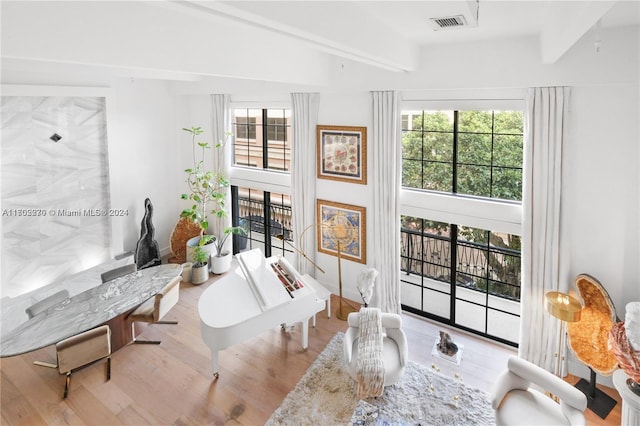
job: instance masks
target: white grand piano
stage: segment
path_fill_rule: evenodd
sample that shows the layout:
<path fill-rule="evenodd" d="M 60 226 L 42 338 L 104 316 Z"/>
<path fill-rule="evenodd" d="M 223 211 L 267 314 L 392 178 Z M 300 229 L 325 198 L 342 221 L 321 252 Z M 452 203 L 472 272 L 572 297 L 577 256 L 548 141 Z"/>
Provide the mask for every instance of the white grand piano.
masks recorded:
<path fill-rule="evenodd" d="M 325 308 L 325 302 L 316 291 L 314 279 L 307 275 L 301 276 L 284 258 L 278 257 L 265 258 L 260 248 L 236 254 L 239 267 L 211 285 L 203 292 L 198 303 L 198 310 L 201 321 L 201 336 L 211 351 L 214 378 L 219 376 L 219 364 L 218 351 L 255 336 L 267 330 L 286 324 L 302 322 L 302 349 L 308 348 L 308 328 L 309 320 Z"/>

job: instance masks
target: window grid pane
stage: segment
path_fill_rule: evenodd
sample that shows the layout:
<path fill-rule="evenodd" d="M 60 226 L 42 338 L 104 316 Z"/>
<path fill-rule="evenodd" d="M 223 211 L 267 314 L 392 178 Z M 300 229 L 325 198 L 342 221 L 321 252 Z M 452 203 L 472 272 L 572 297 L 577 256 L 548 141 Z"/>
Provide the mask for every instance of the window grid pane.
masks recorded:
<path fill-rule="evenodd" d="M 403 308 L 422 315 L 448 320 L 452 324 L 513 345 L 517 344 L 517 335 L 512 328 L 499 326 L 495 318 L 506 318 L 510 324 L 519 321 L 520 283 L 520 237 L 481 229 L 446 224 L 408 216 L 401 216 L 401 261 L 403 293 L 412 295 L 412 301 L 402 301 Z M 455 295 L 454 307 L 442 305 L 450 300 L 446 295 Z M 451 262 L 452 253 L 455 253 L 455 263 Z M 420 294 L 420 301 L 414 299 Z M 441 301 L 435 305 L 434 300 Z"/>
<path fill-rule="evenodd" d="M 291 123 L 290 110 L 286 109 L 235 109 L 233 122 L 234 136 L 234 152 L 233 165 L 281 171 L 290 172 L 291 150 Z"/>
<path fill-rule="evenodd" d="M 402 137 L 402 185 L 406 187 L 499 199 L 520 201 L 522 192 L 523 115 L 521 111 L 402 111 L 403 130 Z"/>

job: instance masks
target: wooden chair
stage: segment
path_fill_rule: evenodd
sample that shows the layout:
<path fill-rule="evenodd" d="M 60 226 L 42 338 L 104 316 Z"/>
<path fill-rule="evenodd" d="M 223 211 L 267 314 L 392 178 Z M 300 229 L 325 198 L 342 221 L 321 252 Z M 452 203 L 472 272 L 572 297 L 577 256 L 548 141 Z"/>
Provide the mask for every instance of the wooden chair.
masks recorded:
<path fill-rule="evenodd" d="M 158 294 L 144 302 L 127 317 L 127 321 L 131 322 L 132 334 L 133 343 L 148 344 L 160 344 L 160 341 L 137 340 L 135 336 L 135 322 L 141 322 L 157 324 L 178 324 L 178 321 L 163 321 L 161 320 L 166 314 L 179 300 L 179 295 L 180 283 L 183 277 L 179 276 L 170 281 Z"/>
<path fill-rule="evenodd" d="M 105 358 L 107 359 L 107 381 L 110 380 L 111 372 L 111 331 L 108 325 L 103 325 L 63 340 L 56 344 L 57 366 L 59 370 L 60 374 L 66 374 L 66 380 L 63 398 L 66 399 L 70 389 L 71 376 L 72 372 L 87 366 Z"/>

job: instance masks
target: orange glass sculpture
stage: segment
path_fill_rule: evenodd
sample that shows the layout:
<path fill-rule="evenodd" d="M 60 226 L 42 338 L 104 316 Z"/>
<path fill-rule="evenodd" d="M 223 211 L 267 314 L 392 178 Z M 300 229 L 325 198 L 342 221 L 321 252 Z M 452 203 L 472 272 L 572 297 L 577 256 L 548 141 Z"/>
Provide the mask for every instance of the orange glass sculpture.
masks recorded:
<path fill-rule="evenodd" d="M 586 274 L 576 276 L 575 284 L 583 301 L 583 307 L 580 322 L 568 323 L 569 346 L 578 359 L 594 371 L 605 376 L 611 375 L 618 367 L 618 362 L 616 358 L 608 349 L 608 343 L 609 333 L 617 319 L 614 306 L 608 294 L 601 284 L 594 278 Z"/>

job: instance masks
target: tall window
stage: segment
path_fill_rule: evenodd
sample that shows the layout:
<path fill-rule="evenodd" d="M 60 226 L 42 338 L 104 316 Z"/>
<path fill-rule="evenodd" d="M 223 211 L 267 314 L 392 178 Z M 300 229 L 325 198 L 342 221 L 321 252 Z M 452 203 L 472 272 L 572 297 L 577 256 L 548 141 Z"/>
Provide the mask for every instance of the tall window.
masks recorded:
<path fill-rule="evenodd" d="M 272 183 L 274 171 L 289 173 L 290 168 L 291 154 L 291 115 L 289 109 L 275 108 L 234 108 L 233 113 L 234 147 L 233 156 L 233 165 L 242 168 L 241 172 L 251 174 L 251 178 L 242 180 L 243 186 L 232 186 L 232 222 L 234 226 L 242 226 L 246 232 L 246 236 L 234 236 L 234 248 L 236 252 L 258 248 L 268 257 L 274 255 L 287 255 L 285 241 L 291 236 L 291 203 L 288 186 Z M 273 191 L 273 187 L 282 187 L 282 192 Z M 254 169 L 246 171 L 246 167 Z"/>
<path fill-rule="evenodd" d="M 233 205 L 232 212 L 234 225 L 243 227 L 246 233 L 244 236 L 236 235 L 234 242 L 235 251 L 240 252 L 253 249 L 260 248 L 267 257 L 278 254 L 283 255 L 291 249 L 285 246 L 285 240 L 291 240 L 291 201 L 288 195 L 252 189 L 250 188 L 232 186 L 232 193 Z"/>
<path fill-rule="evenodd" d="M 291 124 L 290 110 L 286 109 L 234 109 L 233 125 L 234 129 L 234 165 L 251 167 L 270 170 L 285 171 L 290 171 L 291 149 L 291 134 L 290 130 Z"/>
<path fill-rule="evenodd" d="M 403 186 L 407 187 L 509 200 L 521 201 L 522 189 L 523 116 L 521 111 L 403 111 L 403 174 L 402 178 Z"/>
<path fill-rule="evenodd" d="M 453 223 L 439 222 L 426 217 L 402 216 L 402 304 L 405 309 L 515 346 L 518 339 L 520 288 L 520 236 Z M 436 110 L 402 111 L 402 187 L 458 197 L 492 200 L 495 209 L 522 201 L 523 117 L 522 111 Z M 461 217 L 470 213 L 451 211 L 451 217 Z"/>

